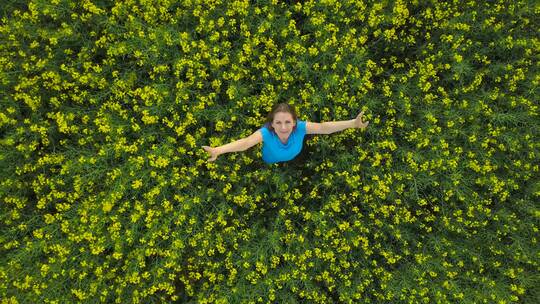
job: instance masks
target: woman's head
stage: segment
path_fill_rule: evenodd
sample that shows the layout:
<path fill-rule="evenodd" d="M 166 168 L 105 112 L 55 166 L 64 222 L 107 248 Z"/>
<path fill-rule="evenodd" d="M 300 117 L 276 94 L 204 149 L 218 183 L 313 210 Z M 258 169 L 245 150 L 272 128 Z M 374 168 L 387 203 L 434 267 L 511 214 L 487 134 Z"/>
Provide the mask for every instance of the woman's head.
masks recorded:
<path fill-rule="evenodd" d="M 272 111 L 268 114 L 267 119 L 265 126 L 269 129 L 282 137 L 287 137 L 296 129 L 297 123 L 297 115 L 294 106 L 290 105 L 286 103 L 281 103 L 274 105 Z"/>

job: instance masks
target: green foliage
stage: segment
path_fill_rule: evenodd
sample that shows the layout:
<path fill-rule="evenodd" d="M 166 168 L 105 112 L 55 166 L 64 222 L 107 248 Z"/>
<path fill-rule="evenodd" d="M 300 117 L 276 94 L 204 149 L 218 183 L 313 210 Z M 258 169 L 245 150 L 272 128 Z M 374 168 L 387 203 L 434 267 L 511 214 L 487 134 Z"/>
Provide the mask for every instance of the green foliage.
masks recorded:
<path fill-rule="evenodd" d="M 532 1 L 409 1 L 202 1 L 139 1 L 7 0 L 0 9 L 0 292 L 2 303 L 69 303 L 73 302 L 158 303 L 305 303 L 532 303 L 539 298 L 538 254 L 539 146 L 538 104 L 537 5 Z M 314 136 L 306 143 L 302 157 L 286 163 L 265 165 L 259 148 L 224 155 L 210 164 L 202 145 L 218 146 L 246 136 L 262 126 L 271 107 L 278 102 L 294 103 L 300 119 L 317 122 L 348 120 L 364 110 L 370 127 Z"/>

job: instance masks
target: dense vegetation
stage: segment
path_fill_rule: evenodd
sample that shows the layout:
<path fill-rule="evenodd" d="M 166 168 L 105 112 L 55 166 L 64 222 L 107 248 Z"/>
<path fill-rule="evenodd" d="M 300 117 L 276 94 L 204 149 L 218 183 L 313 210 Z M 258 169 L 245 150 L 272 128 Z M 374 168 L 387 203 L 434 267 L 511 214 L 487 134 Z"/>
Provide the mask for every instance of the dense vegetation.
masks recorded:
<path fill-rule="evenodd" d="M 228 303 L 531 303 L 539 299 L 538 230 L 540 185 L 539 172 L 539 67 L 538 4 L 533 1 L 309 1 L 189 1 L 4 0 L 0 12 L 0 296 L 2 303 L 70 303 L 75 302 L 156 303 L 169 302 Z M 314 136 L 306 145 L 307 157 L 297 162 L 267 165 L 261 159 L 260 145 L 240 153 L 224 154 L 211 164 L 201 145 L 218 146 L 249 135 L 261 127 L 270 108 L 279 101 L 294 104 L 302 120 L 318 122 L 353 119 L 363 109 L 370 127 Z"/>

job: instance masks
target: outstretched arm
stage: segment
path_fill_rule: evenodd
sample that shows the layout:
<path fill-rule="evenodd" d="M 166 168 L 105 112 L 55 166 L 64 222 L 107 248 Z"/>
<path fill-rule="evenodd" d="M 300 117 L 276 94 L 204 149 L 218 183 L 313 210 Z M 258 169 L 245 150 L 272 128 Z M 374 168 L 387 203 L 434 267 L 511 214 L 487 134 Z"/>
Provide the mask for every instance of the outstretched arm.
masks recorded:
<path fill-rule="evenodd" d="M 363 111 L 354 119 L 343 121 L 337 121 L 318 123 L 306 122 L 306 134 L 330 134 L 344 130 L 350 128 L 366 128 L 370 122 L 364 122 L 362 119 L 364 111 Z"/>
<path fill-rule="evenodd" d="M 330 134 L 344 130 L 349 128 L 353 128 L 354 126 L 354 119 L 350 120 L 344 121 L 336 121 L 326 122 L 323 124 L 326 131 L 326 134 Z"/>
<path fill-rule="evenodd" d="M 246 138 L 240 139 L 230 143 L 217 147 L 202 146 L 211 156 L 208 161 L 215 161 L 219 155 L 226 153 L 233 152 L 237 152 L 244 151 L 257 144 L 263 141 L 262 134 L 260 130 L 258 130 Z"/>

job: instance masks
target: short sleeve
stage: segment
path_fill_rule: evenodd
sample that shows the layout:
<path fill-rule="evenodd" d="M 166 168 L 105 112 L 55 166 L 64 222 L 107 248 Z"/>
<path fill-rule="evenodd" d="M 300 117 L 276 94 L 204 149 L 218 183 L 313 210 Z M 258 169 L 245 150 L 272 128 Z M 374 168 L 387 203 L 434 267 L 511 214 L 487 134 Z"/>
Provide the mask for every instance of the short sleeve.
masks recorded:
<path fill-rule="evenodd" d="M 299 133 L 304 134 L 306 134 L 306 121 L 300 120 L 298 120 L 298 124 L 297 125 Z"/>
<path fill-rule="evenodd" d="M 269 134 L 269 130 L 265 127 L 264 126 L 259 129 L 261 131 L 263 138 L 263 142 L 267 142 L 269 138 L 269 136 L 272 136 Z"/>

